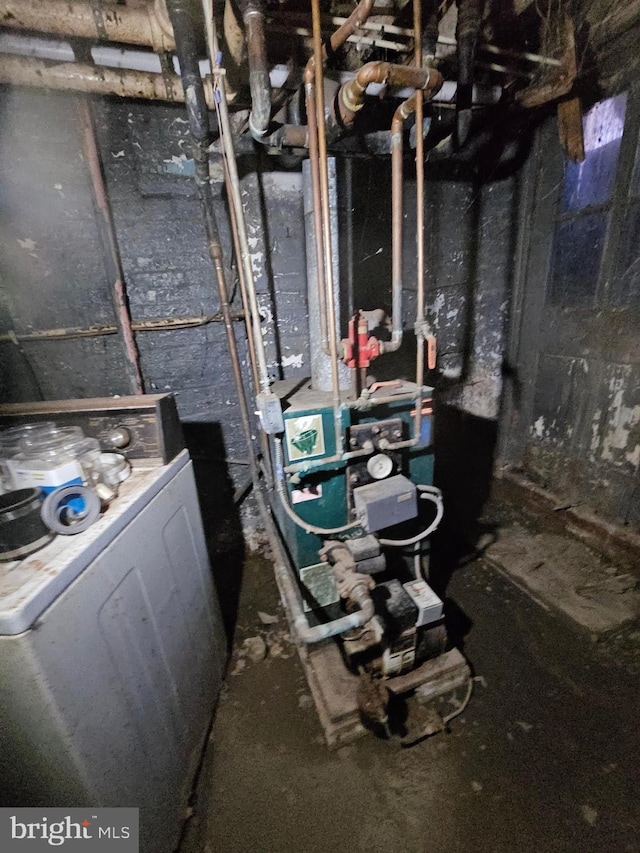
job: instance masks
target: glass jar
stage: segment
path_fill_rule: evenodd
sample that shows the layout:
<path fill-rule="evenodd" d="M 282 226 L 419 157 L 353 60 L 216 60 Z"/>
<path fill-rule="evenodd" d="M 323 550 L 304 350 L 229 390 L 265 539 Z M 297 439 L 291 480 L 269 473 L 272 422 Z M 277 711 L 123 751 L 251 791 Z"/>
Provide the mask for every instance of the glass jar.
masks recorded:
<path fill-rule="evenodd" d="M 94 439 L 86 439 L 80 427 L 64 427 L 51 430 L 42 436 L 32 436 L 24 439 L 20 444 L 20 450 L 9 462 L 15 487 L 19 488 L 38 487 L 45 494 L 65 485 L 78 485 L 85 484 L 88 478 L 83 467 L 83 460 L 97 449 L 99 453 L 99 443 Z M 91 465 L 87 460 L 86 465 Z"/>
<path fill-rule="evenodd" d="M 56 429 L 56 423 L 50 420 L 25 424 L 7 429 L 0 432 L 0 491 L 5 492 L 17 488 L 14 483 L 10 464 L 10 460 L 19 453 L 23 441 L 27 439 L 36 439 L 38 435 L 42 437 Z"/>

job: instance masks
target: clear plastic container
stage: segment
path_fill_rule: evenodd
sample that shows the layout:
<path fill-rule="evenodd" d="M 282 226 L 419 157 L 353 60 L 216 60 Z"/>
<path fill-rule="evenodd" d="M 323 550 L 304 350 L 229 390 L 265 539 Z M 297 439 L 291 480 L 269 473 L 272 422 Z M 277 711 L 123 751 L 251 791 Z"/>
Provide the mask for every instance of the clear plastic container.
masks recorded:
<path fill-rule="evenodd" d="M 0 432 L 0 491 L 6 492 L 16 488 L 13 479 L 9 461 L 20 452 L 23 440 L 37 440 L 38 436 L 43 437 L 57 428 L 54 421 L 41 421 L 13 427 Z"/>
<path fill-rule="evenodd" d="M 46 494 L 61 486 L 86 484 L 89 480 L 92 460 L 100 454 L 99 442 L 95 439 L 85 438 L 82 429 L 78 427 L 66 427 L 52 430 L 40 437 L 36 436 L 22 440 L 20 451 L 9 462 L 14 483 L 18 488 L 36 487 Z"/>

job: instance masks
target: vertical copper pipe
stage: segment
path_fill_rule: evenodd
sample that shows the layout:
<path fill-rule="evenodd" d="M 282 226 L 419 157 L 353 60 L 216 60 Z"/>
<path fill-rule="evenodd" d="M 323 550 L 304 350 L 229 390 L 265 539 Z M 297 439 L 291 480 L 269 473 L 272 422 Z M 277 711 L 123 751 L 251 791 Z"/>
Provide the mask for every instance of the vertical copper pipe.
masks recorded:
<path fill-rule="evenodd" d="M 330 235 L 330 214 L 328 210 L 328 176 L 326 182 L 328 227 L 322 211 L 322 186 L 320 169 L 319 136 L 321 131 L 324 137 L 325 120 L 324 115 L 324 103 L 318 108 L 315 88 L 319 88 L 322 103 L 324 92 L 322 78 L 322 69 L 327 59 L 328 49 L 333 53 L 366 21 L 372 10 L 375 0 L 360 0 L 359 4 L 347 19 L 331 36 L 327 44 L 322 44 L 320 32 L 314 39 L 314 53 L 307 64 L 304 74 L 305 91 L 307 111 L 309 156 L 313 198 L 314 234 L 317 260 L 318 296 L 322 344 L 322 348 L 326 355 L 331 354 L 328 326 L 335 325 L 333 309 L 330 310 L 331 318 L 327 318 L 327 284 L 325 271 L 328 267 L 333 283 Z M 338 374 L 336 364 L 336 388 Z M 326 142 L 324 160 L 326 164 Z M 327 253 L 327 240 L 329 248 Z"/>
<path fill-rule="evenodd" d="M 77 100 L 77 108 L 82 134 L 82 152 L 91 179 L 94 201 L 99 213 L 101 224 L 100 230 L 104 237 L 108 274 L 112 276 L 111 295 L 115 313 L 116 324 L 122 338 L 127 376 L 132 394 L 144 394 L 144 384 L 140 367 L 139 356 L 132 327 L 122 265 L 111 211 L 108 199 L 89 100 L 81 95 Z"/>
<path fill-rule="evenodd" d="M 391 126 L 392 192 L 392 340 L 384 346 L 384 352 L 392 352 L 398 349 L 402 340 L 402 206 L 403 182 L 403 130 L 404 122 L 415 110 L 418 97 L 426 91 L 429 98 L 433 97 L 442 85 L 442 76 L 431 68 L 422 92 L 418 90 L 398 107 L 394 114 Z"/>
<path fill-rule="evenodd" d="M 327 356 L 330 352 L 327 325 L 326 292 L 324 258 L 324 244 L 322 214 L 320 200 L 321 195 L 318 147 L 318 129 L 316 107 L 314 76 L 314 65 L 311 61 L 305 69 L 304 75 L 307 112 L 310 169 L 312 185 L 314 236 L 316 255 L 316 261 L 318 300 L 318 308 L 320 316 L 321 346 L 323 351 Z"/>
<path fill-rule="evenodd" d="M 423 127 L 423 91 L 416 91 L 416 110 L 415 114 L 416 140 L 416 257 L 417 275 L 416 279 L 417 293 L 416 325 L 416 383 L 420 391 L 424 381 L 424 335 L 421 327 L 424 316 L 424 200 L 424 150 Z M 413 0 L 414 62 L 418 68 L 422 68 L 422 0 Z M 414 436 L 419 439 L 421 431 L 422 403 L 421 399 L 416 402 L 416 410 Z"/>
<path fill-rule="evenodd" d="M 415 111 L 416 93 L 402 103 L 395 112 L 391 127 L 392 190 L 392 339 L 390 343 L 385 345 L 385 352 L 394 351 L 398 349 L 402 340 L 402 212 L 403 186 L 403 128 L 405 119 Z"/>
<path fill-rule="evenodd" d="M 318 129 L 318 155 L 320 170 L 320 180 L 322 215 L 324 238 L 323 242 L 325 266 L 326 300 L 331 366 L 336 448 L 337 454 L 343 451 L 343 436 L 339 421 L 340 392 L 339 388 L 338 365 L 337 336 L 336 331 L 333 269 L 331 245 L 331 230 L 329 200 L 329 188 L 325 126 L 322 49 L 321 26 L 319 0 L 312 0 L 312 7 L 316 109 Z"/>

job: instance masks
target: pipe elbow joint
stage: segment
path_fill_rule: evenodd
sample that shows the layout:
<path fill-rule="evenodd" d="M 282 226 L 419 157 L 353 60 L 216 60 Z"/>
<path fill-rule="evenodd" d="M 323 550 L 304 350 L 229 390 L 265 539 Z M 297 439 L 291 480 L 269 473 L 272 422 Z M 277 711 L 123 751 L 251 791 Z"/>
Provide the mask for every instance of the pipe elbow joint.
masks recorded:
<path fill-rule="evenodd" d="M 423 87 L 423 91 L 429 99 L 433 98 L 440 90 L 444 82 L 443 76 L 439 71 L 432 67 L 428 67 L 429 74 L 428 78 Z"/>
<path fill-rule="evenodd" d="M 386 342 L 380 342 L 380 350 L 381 354 L 388 354 L 397 351 L 401 345 L 403 337 L 403 332 L 401 331 L 393 331 L 392 334 L 391 340 Z"/>

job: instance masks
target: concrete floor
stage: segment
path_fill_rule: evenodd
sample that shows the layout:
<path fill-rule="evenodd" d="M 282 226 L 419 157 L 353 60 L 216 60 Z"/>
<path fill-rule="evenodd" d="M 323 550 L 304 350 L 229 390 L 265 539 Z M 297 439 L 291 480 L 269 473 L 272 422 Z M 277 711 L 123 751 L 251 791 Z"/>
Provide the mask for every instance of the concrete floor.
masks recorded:
<path fill-rule="evenodd" d="M 235 638 L 235 648 L 201 776 L 198 798 L 180 853 L 259 853 L 357 851 L 424 853 L 527 851 L 640 851 L 640 752 L 639 748 L 640 674 L 640 627 L 631 625 L 598 644 L 543 608 L 485 563 L 477 560 L 454 572 L 448 587 L 450 623 L 477 675 L 474 694 L 465 713 L 451 723 L 451 730 L 407 749 L 369 737 L 333 752 L 327 750 L 295 649 L 287 642 L 286 625 L 268 561 L 255 554 L 246 560 Z M 241 650 L 246 637 L 264 637 L 272 651 L 261 662 L 251 662 Z M 279 616 L 279 622 L 265 626 L 257 612 Z"/>

